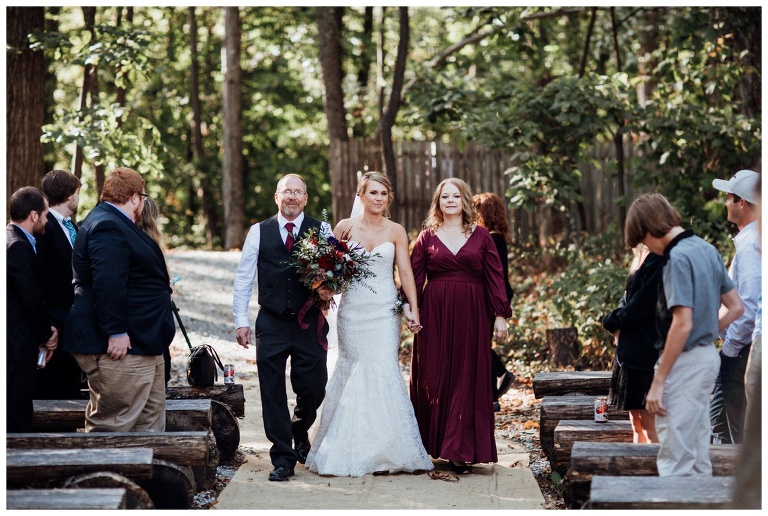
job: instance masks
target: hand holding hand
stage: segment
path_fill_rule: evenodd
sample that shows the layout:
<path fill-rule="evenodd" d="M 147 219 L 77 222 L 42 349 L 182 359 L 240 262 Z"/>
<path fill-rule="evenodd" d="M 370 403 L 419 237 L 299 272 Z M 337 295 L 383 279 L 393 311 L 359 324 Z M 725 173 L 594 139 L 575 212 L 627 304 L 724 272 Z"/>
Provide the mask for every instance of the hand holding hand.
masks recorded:
<path fill-rule="evenodd" d="M 419 316 L 417 311 L 411 310 L 410 304 L 403 304 L 403 315 L 406 321 L 406 325 L 411 332 L 415 334 L 419 332 L 422 328 L 419 321 Z"/>
<path fill-rule="evenodd" d="M 249 326 L 244 327 L 236 328 L 236 338 L 238 344 L 246 349 L 249 349 L 249 345 L 251 342 L 251 331 Z"/>
<path fill-rule="evenodd" d="M 108 344 L 107 355 L 114 360 L 121 360 L 127 355 L 127 351 L 131 349 L 130 339 L 127 334 L 119 337 L 109 337 Z"/>

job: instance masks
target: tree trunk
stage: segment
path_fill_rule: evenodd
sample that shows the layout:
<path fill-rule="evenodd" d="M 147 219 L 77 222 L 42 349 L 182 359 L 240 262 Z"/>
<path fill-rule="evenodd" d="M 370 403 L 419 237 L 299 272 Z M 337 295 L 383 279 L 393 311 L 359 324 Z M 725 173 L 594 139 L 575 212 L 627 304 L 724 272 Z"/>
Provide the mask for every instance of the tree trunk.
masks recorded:
<path fill-rule="evenodd" d="M 8 202 L 12 194 L 21 187 L 31 185 L 38 186 L 41 178 L 45 174 L 44 151 L 43 145 L 40 141 L 40 134 L 45 114 L 45 80 L 45 62 L 43 52 L 28 49 L 27 35 L 37 29 L 42 31 L 44 27 L 44 7 L 7 7 L 6 32 L 7 51 L 6 74 L 7 85 L 6 96 L 7 109 L 6 156 L 6 216 L 8 216 Z"/>
<path fill-rule="evenodd" d="M 378 125 L 380 129 L 378 132 L 381 136 L 381 143 L 385 172 L 393 185 L 397 185 L 397 165 L 392 138 L 392 130 L 401 102 L 401 92 L 403 85 L 410 35 L 408 7 L 399 7 L 400 33 L 391 93 L 386 111 L 381 118 Z M 391 208 L 393 218 L 397 219 L 397 210 L 395 204 Z"/>
<path fill-rule="evenodd" d="M 579 68 L 578 77 L 583 77 L 585 72 L 587 60 L 589 54 L 590 42 L 596 18 L 597 11 L 597 7 L 592 7 L 591 12 L 590 19 L 584 43 L 582 54 L 580 61 Z"/>
<path fill-rule="evenodd" d="M 329 136 L 331 140 L 337 140 L 348 141 L 348 136 L 342 84 L 343 78 L 341 34 L 343 7 L 319 7 L 315 10 L 318 33 L 319 59 L 321 65 L 325 90 L 324 101 L 324 107 L 328 123 Z"/>
<path fill-rule="evenodd" d="M 123 87 L 119 87 L 116 92 L 116 103 L 120 106 L 125 107 L 127 90 Z M 134 7 L 126 7 L 126 23 L 128 27 L 132 26 L 134 18 Z M 123 8 L 118 8 L 118 17 L 116 25 L 119 30 L 122 23 L 122 14 Z M 117 120 L 118 127 L 122 126 L 125 115 Z M 122 70 L 122 65 L 118 64 L 118 70 Z"/>
<path fill-rule="evenodd" d="M 223 96 L 224 126 L 223 134 L 224 142 L 223 173 L 222 189 L 224 213 L 224 249 L 241 248 L 244 240 L 245 221 L 244 206 L 244 178 L 242 156 L 241 89 L 240 49 L 241 45 L 241 25 L 238 7 L 225 7 L 225 58 L 222 64 L 224 77 Z"/>
<path fill-rule="evenodd" d="M 624 249 L 624 227 L 626 220 L 627 211 L 626 204 L 623 200 L 626 195 L 625 180 L 623 138 L 625 122 L 622 118 L 617 121 L 618 126 L 614 138 L 614 145 L 616 154 L 617 166 L 617 195 L 621 201 L 618 206 L 619 212 L 618 228 L 619 240 L 618 244 L 617 255 L 620 256 Z M 617 72 L 621 73 L 622 69 L 618 39 L 618 28 L 615 17 L 615 8 L 611 6 L 610 10 L 612 26 L 612 37 L 616 62 Z"/>
<path fill-rule="evenodd" d="M 358 104 L 353 113 L 352 133 L 355 138 L 364 139 L 366 135 L 366 125 L 364 119 L 364 115 L 366 108 L 366 100 L 368 96 L 368 88 L 370 76 L 370 70 L 373 59 L 373 51 L 376 49 L 372 48 L 373 34 L 373 7 L 369 6 L 365 8 L 363 26 L 363 31 L 360 41 L 360 66 L 357 77 L 358 87 Z"/>
<path fill-rule="evenodd" d="M 190 106 L 192 111 L 191 134 L 192 145 L 191 146 L 194 170 L 198 171 L 198 177 L 190 182 L 190 203 L 197 198 L 202 209 L 201 218 L 205 227 L 206 243 L 209 249 L 212 245 L 212 232 L 213 228 L 206 208 L 210 202 L 210 193 L 200 185 L 206 183 L 205 172 L 203 166 L 204 150 L 202 130 L 202 111 L 200 101 L 199 73 L 198 54 L 197 21 L 195 13 L 195 7 L 189 7 L 188 12 L 190 56 L 191 61 L 190 72 Z"/>
<path fill-rule="evenodd" d="M 95 77 L 94 68 L 89 62 L 84 67 L 83 82 L 78 108 L 81 113 L 87 108 L 88 96 L 91 90 L 90 81 Z M 82 147 L 76 143 L 72 159 L 71 172 L 80 179 L 82 174 L 83 152 Z M 96 7 L 82 7 L 84 22 L 84 29 L 89 31 L 93 35 L 96 11 Z"/>

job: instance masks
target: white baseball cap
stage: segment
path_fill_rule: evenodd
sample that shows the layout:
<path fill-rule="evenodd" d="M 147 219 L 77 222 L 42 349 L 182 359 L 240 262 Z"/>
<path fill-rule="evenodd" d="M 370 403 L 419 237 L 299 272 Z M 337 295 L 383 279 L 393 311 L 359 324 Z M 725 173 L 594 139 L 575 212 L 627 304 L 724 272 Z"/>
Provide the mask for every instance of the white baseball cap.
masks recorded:
<path fill-rule="evenodd" d="M 757 183 L 761 175 L 751 170 L 741 170 L 728 180 L 714 179 L 712 183 L 715 189 L 728 193 L 734 194 L 752 204 L 757 204 L 757 194 L 756 189 Z"/>

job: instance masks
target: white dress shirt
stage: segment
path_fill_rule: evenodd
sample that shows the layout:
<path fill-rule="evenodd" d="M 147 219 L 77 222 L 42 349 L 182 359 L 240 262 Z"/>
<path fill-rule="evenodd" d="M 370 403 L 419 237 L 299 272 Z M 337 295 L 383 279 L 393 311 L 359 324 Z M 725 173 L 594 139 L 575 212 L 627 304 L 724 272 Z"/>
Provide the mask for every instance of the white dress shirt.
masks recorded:
<path fill-rule="evenodd" d="M 260 227 L 258 223 L 251 226 L 243 247 L 241 259 L 235 273 L 233 296 L 233 312 L 235 328 L 250 327 L 250 323 L 248 315 L 248 309 L 253 292 L 254 284 L 258 285 L 258 258 L 260 243 Z M 288 222 L 293 222 L 295 226 L 293 230 L 294 238 L 297 236 L 304 219 L 303 211 L 295 220 L 289 221 L 279 212 L 277 218 L 283 243 L 287 238 L 288 232 L 284 225 Z M 323 221 L 321 231 L 326 232 L 330 231 L 330 226 Z M 258 288 L 256 288 L 257 300 L 258 304 Z"/>
<path fill-rule="evenodd" d="M 69 230 L 64 224 L 64 216 L 57 211 L 53 208 L 49 208 L 49 215 L 53 215 L 53 216 L 57 221 L 67 240 L 73 248 L 73 244 L 70 236 Z"/>

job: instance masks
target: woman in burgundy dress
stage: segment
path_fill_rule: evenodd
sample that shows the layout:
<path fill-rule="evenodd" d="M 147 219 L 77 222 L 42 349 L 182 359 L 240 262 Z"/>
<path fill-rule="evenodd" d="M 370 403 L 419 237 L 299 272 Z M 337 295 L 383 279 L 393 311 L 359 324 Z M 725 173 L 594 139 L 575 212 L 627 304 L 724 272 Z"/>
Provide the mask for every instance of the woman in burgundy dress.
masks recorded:
<path fill-rule="evenodd" d="M 466 183 L 456 178 L 448 178 L 437 186 L 424 228 L 415 242 L 411 258 L 418 293 L 422 330 L 414 337 L 410 383 L 410 394 L 422 439 L 427 452 L 433 457 L 448 460 L 456 473 L 471 473 L 471 464 L 497 462 L 492 400 L 490 355 L 488 351 L 488 340 L 492 334 L 500 341 L 506 341 L 508 334 L 506 318 L 512 315 L 506 296 L 501 261 L 489 231 L 475 224 L 476 217 L 471 192 Z"/>

